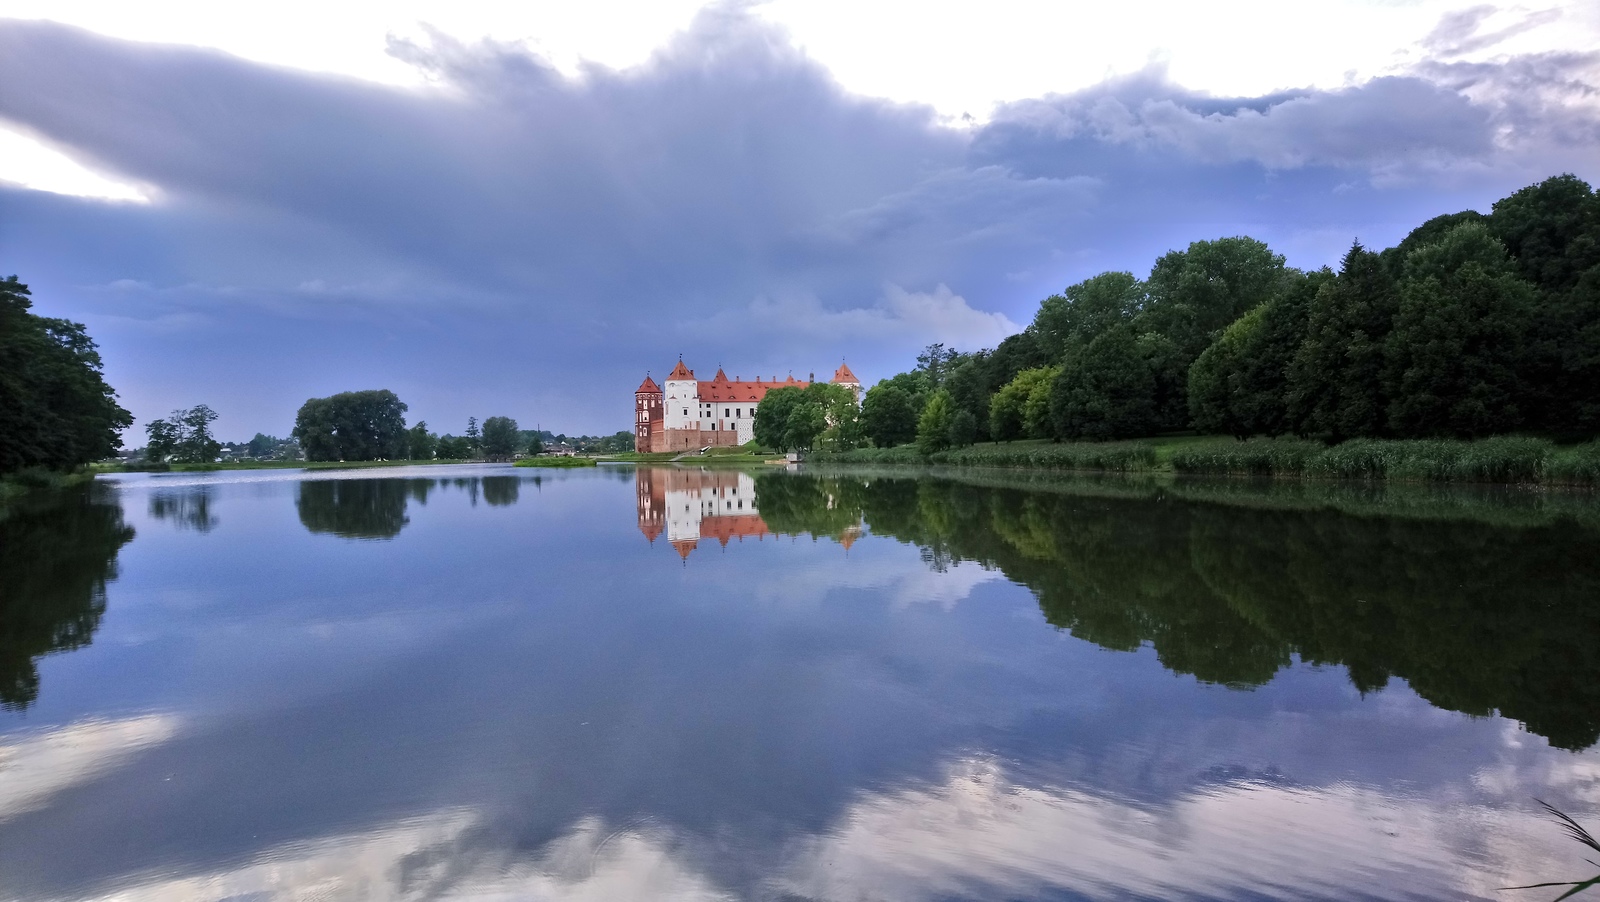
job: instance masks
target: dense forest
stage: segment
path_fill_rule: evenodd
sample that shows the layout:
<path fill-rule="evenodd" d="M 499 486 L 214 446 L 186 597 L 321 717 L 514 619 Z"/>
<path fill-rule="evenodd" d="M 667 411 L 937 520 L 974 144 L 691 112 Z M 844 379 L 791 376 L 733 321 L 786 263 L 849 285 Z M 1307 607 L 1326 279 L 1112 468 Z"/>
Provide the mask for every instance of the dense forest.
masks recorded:
<path fill-rule="evenodd" d="M 1262 242 L 1244 236 L 1197 242 L 1161 256 L 1143 281 L 1126 271 L 1099 274 L 1043 300 L 1030 326 L 991 349 L 965 355 L 931 345 L 912 370 L 882 381 L 867 392 L 862 408 L 862 432 L 879 448 L 915 441 L 925 453 L 977 442 L 1035 438 L 1086 440 L 1134 438 L 1185 430 L 1242 437 L 1290 434 L 1336 442 L 1352 438 L 1474 438 L 1517 431 L 1573 440 L 1600 434 L 1600 196 L 1576 176 L 1562 174 L 1497 201 L 1488 215 L 1468 211 L 1440 216 L 1421 224 L 1396 246 L 1379 252 L 1354 243 L 1335 270 L 1297 271 Z"/>

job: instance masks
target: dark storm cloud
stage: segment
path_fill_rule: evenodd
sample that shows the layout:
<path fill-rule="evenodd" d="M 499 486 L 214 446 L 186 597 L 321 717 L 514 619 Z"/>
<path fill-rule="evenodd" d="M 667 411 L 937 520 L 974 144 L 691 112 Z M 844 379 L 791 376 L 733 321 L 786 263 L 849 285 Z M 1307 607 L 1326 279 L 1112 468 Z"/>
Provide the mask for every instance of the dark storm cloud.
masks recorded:
<path fill-rule="evenodd" d="M 1337 90 L 1222 99 L 1180 90 L 1154 71 L 1082 91 L 1003 106 L 989 125 L 966 131 L 943 127 L 931 109 L 850 96 L 776 28 L 733 8 L 710 8 L 644 65 L 622 72 L 591 66 L 572 79 L 516 45 L 393 40 L 389 51 L 432 77 L 431 88 L 406 90 L 252 64 L 214 52 L 121 42 L 45 23 L 0 22 L 0 117 L 125 180 L 148 186 L 156 201 L 143 208 L 0 189 L 0 267 L 35 284 L 42 310 L 87 320 L 106 351 L 111 378 L 141 418 L 204 400 L 222 410 L 225 433 L 285 432 L 305 397 L 351 388 L 392 387 L 435 427 L 458 430 L 467 415 L 505 414 L 571 431 L 627 428 L 630 392 L 643 369 L 668 367 L 680 351 L 692 365 L 747 373 L 824 370 L 844 353 L 868 380 L 903 368 L 915 346 L 939 339 L 974 348 L 1027 321 L 1039 297 L 1104 268 L 1144 269 L 1157 253 L 1197 238 L 1248 232 L 1272 243 L 1299 265 L 1321 265 L 1354 236 L 1383 243 L 1430 214 L 1484 203 L 1540 175 L 1594 128 L 1550 84 L 1589 85 L 1583 64 L 1525 61 L 1486 73 L 1450 66 Z M 1474 95 L 1472 85 L 1544 77 L 1541 107 Z M 1458 44 L 1476 35 L 1477 19 L 1437 34 Z M 1529 139 L 1507 145 L 1505 123 L 1525 122 Z"/>

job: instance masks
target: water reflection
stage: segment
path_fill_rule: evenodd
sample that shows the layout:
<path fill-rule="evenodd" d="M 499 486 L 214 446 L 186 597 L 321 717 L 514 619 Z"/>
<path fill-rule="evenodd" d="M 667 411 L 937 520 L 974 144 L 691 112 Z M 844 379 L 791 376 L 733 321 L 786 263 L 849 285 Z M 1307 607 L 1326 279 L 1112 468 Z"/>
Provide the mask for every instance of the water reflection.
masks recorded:
<path fill-rule="evenodd" d="M 46 699 L 0 723 L 0 886 L 17 899 L 630 899 L 1500 898 L 1494 887 L 1562 876 L 1582 862 L 1528 800 L 1537 795 L 1592 820 L 1600 753 L 1558 751 L 1510 721 L 1457 715 L 1503 709 L 1571 748 L 1591 742 L 1590 665 L 1572 657 L 1597 637 L 1581 608 L 1595 587 L 1594 523 L 1549 499 L 1473 505 L 1449 498 L 1262 492 L 1248 486 L 959 479 L 675 469 L 577 471 L 544 477 L 468 467 L 336 478 L 207 474 L 223 523 L 203 538 L 193 529 L 148 529 L 120 554 L 122 569 L 94 647 L 49 661 Z M 26 573 L 31 552 L 4 557 L 0 589 Z M 129 519 L 159 516 L 135 488 L 123 488 Z M 72 548 L 86 539 L 39 522 L 37 539 Z M 30 538 L 0 531 L 0 553 Z"/>
<path fill-rule="evenodd" d="M 215 486 L 202 485 L 151 491 L 148 510 L 151 518 L 171 522 L 181 529 L 192 529 L 202 533 L 209 532 L 217 526 L 219 520 L 210 512 L 215 493 Z"/>
<path fill-rule="evenodd" d="M 846 548 L 861 534 L 861 512 L 840 506 L 836 511 L 821 482 L 803 479 L 764 481 L 765 492 L 757 498 L 757 477 L 744 471 L 682 468 L 639 468 L 634 475 L 639 529 L 652 544 L 665 532 L 669 544 L 686 560 L 703 539 L 717 541 L 724 549 L 731 541 L 764 540 L 768 535 L 809 533 L 838 539 Z M 796 509 L 806 513 L 796 517 Z"/>
<path fill-rule="evenodd" d="M 1192 501 L 1169 489 L 1057 481 L 1049 492 L 930 478 L 801 477 L 769 472 L 754 482 L 763 514 L 774 528 L 832 536 L 863 519 L 873 533 L 916 543 L 935 567 L 959 559 L 998 569 L 1033 590 L 1048 622 L 1108 649 L 1132 650 L 1149 643 L 1167 669 L 1240 689 L 1266 684 L 1298 658 L 1311 663 L 1345 665 L 1355 687 L 1369 693 L 1397 675 L 1439 707 L 1484 716 L 1499 712 L 1563 748 L 1586 749 L 1600 737 L 1600 577 L 1600 534 L 1589 524 L 1558 515 L 1542 523 L 1428 516 L 1379 515 Z"/>
<path fill-rule="evenodd" d="M 487 476 L 482 478 L 483 498 L 489 506 L 509 506 L 518 502 L 520 487 L 520 479 L 516 476 Z"/>
<path fill-rule="evenodd" d="M 296 507 L 302 524 L 312 533 L 330 534 L 352 539 L 383 540 L 395 538 L 409 523 L 408 504 L 426 505 L 432 492 L 447 487 L 462 491 L 475 508 L 480 498 L 491 507 L 506 507 L 518 503 L 522 478 L 513 474 L 433 479 L 429 478 L 366 478 L 302 480 L 297 483 Z M 163 500 L 163 513 L 157 513 L 157 497 L 176 499 L 189 497 L 163 494 L 152 496 L 152 516 L 176 516 L 177 500 Z M 528 481 L 539 484 L 539 477 L 529 477 Z M 209 487 L 200 487 L 199 492 L 209 491 Z"/>
<path fill-rule="evenodd" d="M 298 485 L 297 510 L 301 522 L 311 533 L 329 533 L 347 538 L 368 539 L 388 539 L 398 535 L 409 522 L 406 512 L 408 500 L 414 497 L 424 504 L 434 481 L 427 479 L 410 480 L 388 479 L 329 479 L 301 481 Z"/>
<path fill-rule="evenodd" d="M 118 551 L 134 538 L 134 530 L 124 523 L 121 507 L 103 492 L 85 489 L 0 508 L 0 706 L 21 710 L 36 701 L 39 690 L 39 676 L 34 662 L 45 654 L 88 646 L 106 609 L 106 582 L 115 577 Z"/>

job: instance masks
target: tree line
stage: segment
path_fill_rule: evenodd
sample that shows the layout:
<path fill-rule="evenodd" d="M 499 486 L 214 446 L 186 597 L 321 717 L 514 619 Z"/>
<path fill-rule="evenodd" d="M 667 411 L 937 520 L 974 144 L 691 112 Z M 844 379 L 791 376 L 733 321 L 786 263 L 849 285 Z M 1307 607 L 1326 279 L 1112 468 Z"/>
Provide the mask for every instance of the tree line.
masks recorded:
<path fill-rule="evenodd" d="M 310 398 L 298 411 L 292 435 L 301 445 L 308 461 L 441 460 L 477 459 L 508 460 L 522 452 L 537 453 L 543 448 L 537 436 L 527 442 L 515 419 L 503 416 L 487 417 L 480 426 L 476 417 L 469 417 L 464 436 L 432 433 L 424 420 L 407 428 L 404 415 L 408 407 L 390 390 L 343 392 L 326 398 Z"/>
<path fill-rule="evenodd" d="M 1197 242 L 1161 256 L 1143 281 L 1128 272 L 1104 272 L 1043 300 L 1030 325 L 993 348 L 966 355 L 933 344 L 912 370 L 881 381 L 865 394 L 860 431 L 880 448 L 914 442 L 926 453 L 980 441 L 1123 439 L 1183 430 L 1239 436 L 1292 434 L 1335 442 L 1354 437 L 1472 438 L 1517 431 L 1575 440 L 1600 434 L 1600 195 L 1570 173 L 1545 180 L 1497 201 L 1487 216 L 1471 210 L 1428 219 L 1393 248 L 1375 252 L 1355 242 L 1335 270 L 1297 271 L 1260 241 L 1244 236 Z"/>

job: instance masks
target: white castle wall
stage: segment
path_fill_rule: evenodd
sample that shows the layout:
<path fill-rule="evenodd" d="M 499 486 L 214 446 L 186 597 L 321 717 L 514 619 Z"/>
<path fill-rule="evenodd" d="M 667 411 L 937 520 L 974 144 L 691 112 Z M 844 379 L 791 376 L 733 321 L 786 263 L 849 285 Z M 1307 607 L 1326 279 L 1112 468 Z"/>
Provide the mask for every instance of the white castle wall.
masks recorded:
<path fill-rule="evenodd" d="M 755 489 L 753 477 L 743 473 L 731 474 L 719 474 L 697 488 L 670 490 L 665 493 L 666 521 L 666 533 L 668 541 L 697 540 L 701 537 L 701 521 L 709 517 L 758 514 L 755 502 Z"/>
<path fill-rule="evenodd" d="M 694 380 L 667 380 L 664 385 L 664 421 L 666 429 L 699 429 L 701 405 L 698 396 L 698 383 Z"/>

